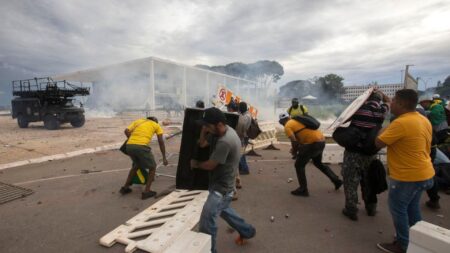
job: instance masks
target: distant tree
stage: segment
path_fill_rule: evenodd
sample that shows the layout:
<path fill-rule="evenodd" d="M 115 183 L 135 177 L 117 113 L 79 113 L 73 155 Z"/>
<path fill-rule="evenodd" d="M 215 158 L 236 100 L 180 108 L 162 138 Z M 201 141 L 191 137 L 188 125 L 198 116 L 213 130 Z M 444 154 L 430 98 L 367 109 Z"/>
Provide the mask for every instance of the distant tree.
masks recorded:
<path fill-rule="evenodd" d="M 442 84 L 443 87 L 450 86 L 450 75 L 448 76 L 447 77 Z"/>
<path fill-rule="evenodd" d="M 341 95 L 344 91 L 343 82 L 344 78 L 338 75 L 332 73 L 318 79 L 318 84 L 321 86 L 325 101 L 332 102 L 340 99 Z"/>

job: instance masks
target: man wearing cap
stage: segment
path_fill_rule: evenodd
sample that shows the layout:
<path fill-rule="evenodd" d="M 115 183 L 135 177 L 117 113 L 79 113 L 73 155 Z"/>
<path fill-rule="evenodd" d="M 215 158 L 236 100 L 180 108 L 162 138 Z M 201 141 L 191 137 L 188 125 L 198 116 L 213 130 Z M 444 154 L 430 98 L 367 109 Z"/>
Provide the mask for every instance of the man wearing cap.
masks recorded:
<path fill-rule="evenodd" d="M 218 216 L 222 217 L 227 223 L 239 233 L 236 243 L 242 243 L 244 239 L 248 239 L 254 237 L 256 231 L 253 226 L 245 222 L 230 206 L 232 200 L 235 183 L 235 177 L 241 154 L 241 143 L 239 138 L 234 129 L 227 125 L 225 115 L 218 109 L 214 107 L 205 110 L 202 119 L 203 128 L 199 144 L 204 146 L 207 140 L 202 138 L 208 133 L 213 135 L 217 138 L 212 148 L 212 152 L 208 161 L 200 162 L 191 159 L 191 168 L 197 168 L 209 171 L 209 194 L 202 211 L 199 224 L 199 231 L 211 235 L 212 242 L 211 249 L 211 253 L 216 253 L 217 219 Z"/>
<path fill-rule="evenodd" d="M 299 101 L 298 98 L 293 98 L 291 104 L 292 102 L 291 107 L 288 108 L 287 112 L 291 118 L 298 116 L 306 115 L 308 114 L 308 110 L 306 106 L 302 105 L 299 105 Z"/>
<path fill-rule="evenodd" d="M 424 99 L 420 101 L 420 105 L 425 109 L 428 117 L 431 122 L 433 130 L 436 135 L 438 144 L 444 142 L 448 135 L 447 133 L 448 127 L 444 106 L 442 106 L 442 102 L 439 98 L 435 96 L 437 98 L 431 99 Z"/>
<path fill-rule="evenodd" d="M 295 190 L 290 192 L 293 195 L 298 196 L 309 197 L 309 192 L 307 186 L 307 181 L 305 173 L 305 166 L 311 159 L 314 165 L 331 180 L 337 190 L 341 187 L 342 182 L 336 174 L 327 166 L 322 163 L 322 154 L 325 147 L 325 139 L 321 131 L 306 128 L 306 126 L 294 119 L 291 119 L 288 113 L 281 113 L 279 117 L 279 123 L 284 126 L 285 132 L 288 137 L 291 141 L 292 148 L 291 151 L 293 155 L 297 154 L 296 158 L 295 167 L 298 180 L 300 186 Z"/>
<path fill-rule="evenodd" d="M 345 201 L 345 207 L 342 212 L 346 216 L 350 219 L 355 221 L 358 219 L 357 214 L 358 210 L 357 206 L 358 202 L 358 185 L 361 184 L 361 189 L 366 211 L 369 216 L 375 216 L 377 201 L 377 197 L 375 193 L 368 188 L 369 182 L 369 168 L 372 161 L 376 159 L 375 155 L 368 155 L 358 150 L 349 150 L 345 149 L 342 167 L 342 173 L 344 185 Z M 383 93 L 379 90 L 372 93 L 368 99 L 354 114 L 351 118 L 351 126 L 356 128 L 364 134 L 369 135 L 371 130 L 378 131 L 383 123 L 385 118 L 385 114 L 389 111 L 389 105 L 390 99 Z"/>
<path fill-rule="evenodd" d="M 423 191 L 431 188 L 433 184 L 433 177 L 435 173 L 432 164 L 430 156 L 432 137 L 432 128 L 430 122 L 416 111 L 416 107 L 418 100 L 418 96 L 417 92 L 411 89 L 404 89 L 396 92 L 391 104 L 391 112 L 397 117 L 386 129 L 382 130 L 376 139 L 375 144 L 379 149 L 387 146 L 387 156 L 389 181 L 389 187 L 388 204 L 396 232 L 396 240 L 392 243 L 381 243 L 377 245 L 381 250 L 386 252 L 401 253 L 406 253 L 409 242 L 409 228 L 422 219 L 420 211 L 420 199 Z"/>

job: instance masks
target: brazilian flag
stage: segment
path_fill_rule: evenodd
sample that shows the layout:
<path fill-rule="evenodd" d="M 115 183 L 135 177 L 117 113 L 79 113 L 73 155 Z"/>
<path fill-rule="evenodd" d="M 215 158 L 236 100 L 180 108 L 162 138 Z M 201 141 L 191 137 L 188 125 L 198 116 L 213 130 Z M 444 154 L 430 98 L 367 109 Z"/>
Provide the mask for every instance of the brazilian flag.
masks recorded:
<path fill-rule="evenodd" d="M 147 170 L 138 168 L 136 174 L 133 179 L 132 182 L 134 184 L 141 184 L 145 185 L 147 181 L 148 177 L 148 173 Z"/>

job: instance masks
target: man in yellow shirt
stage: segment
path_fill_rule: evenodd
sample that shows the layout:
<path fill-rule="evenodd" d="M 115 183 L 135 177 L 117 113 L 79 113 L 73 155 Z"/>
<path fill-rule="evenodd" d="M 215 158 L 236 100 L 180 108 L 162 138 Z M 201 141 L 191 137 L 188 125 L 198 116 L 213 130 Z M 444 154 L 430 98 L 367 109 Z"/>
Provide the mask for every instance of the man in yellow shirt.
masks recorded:
<path fill-rule="evenodd" d="M 416 91 L 409 89 L 398 90 L 392 101 L 391 108 L 391 112 L 397 117 L 378 137 L 375 142 L 376 146 L 379 148 L 387 147 L 388 173 L 390 179 L 388 203 L 396 231 L 396 241 L 393 243 L 381 243 L 377 245 L 382 251 L 398 253 L 406 252 L 409 241 L 409 228 L 421 220 L 420 205 L 420 198 L 423 191 L 432 188 L 434 172 L 430 156 L 432 135 L 432 127 L 429 121 L 415 110 L 418 102 L 418 95 Z"/>
<path fill-rule="evenodd" d="M 131 192 L 130 186 L 131 186 L 133 177 L 135 176 L 138 168 L 145 169 L 149 171 L 144 191 L 142 193 L 142 199 L 146 199 L 155 196 L 156 192 L 150 190 L 153 181 L 155 176 L 157 166 L 149 145 L 154 134 L 157 135 L 159 146 L 162 154 L 164 166 L 168 164 L 166 157 L 165 147 L 163 137 L 163 131 L 156 118 L 152 117 L 148 117 L 147 119 L 139 119 L 130 124 L 125 130 L 124 132 L 128 139 L 126 146 L 126 153 L 132 160 L 132 166 L 124 186 L 120 189 L 120 193 L 123 195 Z"/>
<path fill-rule="evenodd" d="M 290 117 L 292 118 L 296 116 L 301 116 L 306 115 L 308 114 L 308 110 L 306 106 L 302 105 L 299 105 L 299 101 L 298 98 L 293 98 L 291 104 L 292 102 L 291 107 L 289 107 L 287 111 Z"/>
<path fill-rule="evenodd" d="M 291 141 L 292 147 L 291 151 L 293 155 L 297 154 L 295 165 L 297 177 L 300 185 L 297 189 L 290 193 L 294 195 L 307 197 L 309 194 L 305 172 L 305 165 L 312 159 L 314 165 L 331 180 L 334 185 L 336 190 L 340 188 L 342 184 L 342 182 L 336 174 L 327 166 L 322 163 L 322 154 L 325 147 L 325 138 L 320 130 L 314 130 L 306 128 L 306 126 L 296 120 L 290 118 L 288 113 L 282 113 L 279 117 L 279 123 L 283 125 L 287 136 Z"/>

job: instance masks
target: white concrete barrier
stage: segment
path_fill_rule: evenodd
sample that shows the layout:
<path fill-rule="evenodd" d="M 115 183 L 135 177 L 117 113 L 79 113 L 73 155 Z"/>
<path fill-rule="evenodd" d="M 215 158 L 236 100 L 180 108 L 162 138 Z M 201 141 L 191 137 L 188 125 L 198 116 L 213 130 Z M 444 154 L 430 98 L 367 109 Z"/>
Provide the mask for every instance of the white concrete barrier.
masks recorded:
<path fill-rule="evenodd" d="M 193 228 L 198 224 L 203 206 L 208 196 L 208 191 L 196 191 L 176 190 L 151 206 L 104 236 L 100 240 L 100 244 L 107 247 L 111 247 L 116 243 L 126 244 L 125 252 L 133 252 L 139 249 L 147 252 L 156 253 L 173 253 L 177 252 L 192 253 L 203 253 L 210 252 L 211 246 L 211 239 L 210 235 L 192 231 Z"/>
<path fill-rule="evenodd" d="M 247 146 L 246 151 L 249 151 L 254 149 L 263 148 L 271 145 L 277 142 L 277 136 L 276 138 L 277 131 L 275 122 L 261 122 L 260 121 L 259 126 L 262 132 L 256 139 L 248 141 L 251 143 Z"/>
<path fill-rule="evenodd" d="M 413 226 L 410 230 L 410 236 L 408 248 L 407 253 L 446 253 L 450 252 L 450 230 L 446 229 L 430 223 L 424 221 L 420 221 Z"/>

